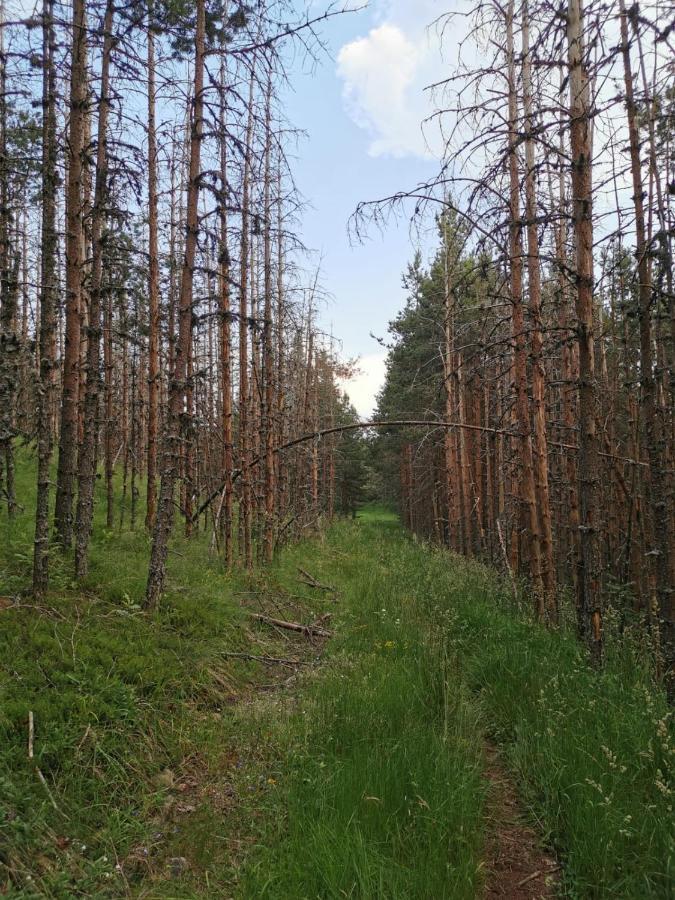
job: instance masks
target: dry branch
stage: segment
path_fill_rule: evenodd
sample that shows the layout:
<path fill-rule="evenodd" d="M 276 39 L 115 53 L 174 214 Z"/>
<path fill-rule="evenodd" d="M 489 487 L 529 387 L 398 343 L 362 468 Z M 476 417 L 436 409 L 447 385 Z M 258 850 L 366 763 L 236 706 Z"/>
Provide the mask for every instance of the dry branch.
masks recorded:
<path fill-rule="evenodd" d="M 336 588 L 330 585 L 324 584 L 320 582 L 304 569 L 298 566 L 298 571 L 302 577 L 301 582 L 310 586 L 318 590 L 321 590 L 332 593 L 337 593 Z"/>
<path fill-rule="evenodd" d="M 304 634 L 308 636 L 316 636 L 329 638 L 333 633 L 314 624 L 306 625 L 301 623 L 289 622 L 266 616 L 261 614 L 251 613 L 252 618 L 258 621 L 271 626 Z"/>

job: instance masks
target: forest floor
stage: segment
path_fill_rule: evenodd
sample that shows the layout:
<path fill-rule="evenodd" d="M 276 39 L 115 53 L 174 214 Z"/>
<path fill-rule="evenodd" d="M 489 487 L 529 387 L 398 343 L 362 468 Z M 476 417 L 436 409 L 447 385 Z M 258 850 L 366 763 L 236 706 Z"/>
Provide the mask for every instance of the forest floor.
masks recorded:
<path fill-rule="evenodd" d="M 411 541 L 391 514 L 372 509 L 284 552 L 268 572 L 228 575 L 208 552 L 208 535 L 174 541 L 163 609 L 149 617 L 140 608 L 149 544 L 140 527 L 96 525 L 90 580 L 83 586 L 72 583 L 68 561 L 53 560 L 52 592 L 39 606 L 25 593 L 32 549 L 29 503 L 13 525 L 4 522 L 0 559 L 0 895 L 18 898 L 123 897 L 172 898 L 420 898 L 632 898 L 672 896 L 674 862 L 669 768 L 673 761 L 672 730 L 665 702 L 639 664 L 641 647 L 625 639 L 600 674 L 591 670 L 573 636 L 536 627 L 494 571 Z M 312 624 L 316 634 L 297 633 L 270 623 L 270 619 Z M 19 469 L 23 496 L 30 496 L 31 465 Z"/>

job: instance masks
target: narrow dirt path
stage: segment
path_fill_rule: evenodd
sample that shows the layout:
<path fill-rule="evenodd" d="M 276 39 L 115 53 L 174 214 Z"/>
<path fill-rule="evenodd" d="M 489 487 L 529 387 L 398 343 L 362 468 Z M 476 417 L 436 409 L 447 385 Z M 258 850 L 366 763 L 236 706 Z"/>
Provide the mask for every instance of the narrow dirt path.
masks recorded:
<path fill-rule="evenodd" d="M 485 775 L 491 786 L 488 812 L 491 829 L 491 837 L 488 843 L 487 872 L 485 898 L 507 898 L 511 900 L 548 900 L 556 895 L 559 867 L 551 856 L 545 852 L 535 831 L 526 823 L 515 787 L 501 761 L 496 747 L 488 743 L 485 750 L 486 762 Z"/>
<path fill-rule="evenodd" d="M 139 848 L 144 898 L 174 897 L 179 882 L 195 897 L 279 898 L 351 896 L 461 900 L 547 900 L 556 894 L 557 865 L 542 849 L 537 829 L 528 826 L 514 781 L 496 746 L 484 744 L 484 723 L 475 709 L 475 699 L 452 661 L 454 650 L 447 618 L 438 611 L 453 608 L 445 583 L 433 569 L 425 552 L 376 522 L 336 527 L 330 543 L 291 550 L 273 578 L 253 582 L 238 597 L 244 612 L 243 641 L 210 670 L 224 694 L 216 716 L 224 722 L 221 751 L 194 755 L 172 773 L 164 809 L 156 824 L 158 847 Z"/>

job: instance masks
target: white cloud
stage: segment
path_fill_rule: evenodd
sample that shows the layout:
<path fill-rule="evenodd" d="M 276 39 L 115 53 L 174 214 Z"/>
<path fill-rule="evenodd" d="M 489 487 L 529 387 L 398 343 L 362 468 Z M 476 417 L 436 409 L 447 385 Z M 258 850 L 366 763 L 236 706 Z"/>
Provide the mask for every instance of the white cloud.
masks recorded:
<path fill-rule="evenodd" d="M 437 128 L 431 124 L 422 129 L 422 122 L 434 111 L 433 99 L 424 87 L 445 77 L 447 72 L 441 51 L 441 38 L 437 29 L 428 26 L 439 16 L 438 0 L 376 0 L 374 11 L 375 26 L 366 35 L 344 45 L 338 53 L 337 75 L 343 80 L 345 105 L 350 117 L 370 135 L 369 153 L 373 156 L 403 156 L 436 157 L 441 149 Z"/>
<path fill-rule="evenodd" d="M 348 112 L 359 126 L 370 132 L 373 138 L 368 151 L 374 156 L 388 154 L 399 156 L 411 154 L 418 155 L 425 153 L 424 141 L 420 131 L 420 119 L 417 106 L 411 99 L 415 76 L 420 63 L 419 49 L 396 25 L 385 23 L 370 31 L 367 37 L 357 39 L 343 46 L 338 54 L 338 74 L 344 81 L 344 96 Z"/>
<path fill-rule="evenodd" d="M 384 384 L 386 369 L 387 353 L 377 353 L 364 356 L 358 360 L 358 372 L 353 377 L 342 382 L 342 387 L 349 397 L 359 416 L 363 420 L 369 420 L 374 410 L 376 402 L 376 395 Z"/>

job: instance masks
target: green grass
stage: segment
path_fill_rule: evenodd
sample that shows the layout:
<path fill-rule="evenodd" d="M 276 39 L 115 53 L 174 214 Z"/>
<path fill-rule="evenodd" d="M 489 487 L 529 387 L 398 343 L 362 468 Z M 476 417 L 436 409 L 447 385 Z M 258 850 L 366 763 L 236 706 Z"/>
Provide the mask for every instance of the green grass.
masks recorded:
<path fill-rule="evenodd" d="M 203 536 L 191 543 L 176 538 L 170 560 L 168 590 L 160 612 L 149 617 L 138 607 L 144 590 L 149 544 L 140 520 L 137 531 L 104 529 L 100 494 L 91 558 L 91 572 L 84 587 L 73 584 L 71 560 L 54 554 L 50 592 L 37 609 L 29 595 L 18 596 L 30 583 L 33 476 L 32 459 L 23 456 L 18 467 L 18 495 L 26 509 L 13 524 L 2 522 L 4 540 L 0 552 L 0 595 L 20 598 L 19 605 L 0 610 L 0 883 L 15 897 L 120 896 L 119 862 L 132 892 L 171 850 L 175 826 L 166 808 L 175 798 L 167 771 L 179 782 L 183 774 L 197 768 L 200 780 L 216 779 L 234 719 L 230 712 L 233 700 L 255 676 L 237 662 L 224 663 L 223 650 L 244 650 L 250 643 L 237 594 L 249 580 L 223 573 L 217 560 L 209 560 Z M 35 724 L 35 760 L 27 757 L 28 712 L 33 711 Z M 44 777 L 55 804 L 35 770 L 36 765 Z"/>
<path fill-rule="evenodd" d="M 481 736 L 475 706 L 457 675 L 456 661 L 439 638 L 443 631 L 433 626 L 418 586 L 419 571 L 407 567 L 409 546 L 393 520 L 386 521 L 371 514 L 355 525 L 343 523 L 332 531 L 324 548 L 313 561 L 313 573 L 340 586 L 340 598 L 336 611 L 338 636 L 330 646 L 328 664 L 303 684 L 301 705 L 281 724 L 281 774 L 275 814 L 269 818 L 280 826 L 264 835 L 266 843 L 250 856 L 242 888 L 242 897 L 279 898 L 464 898 L 476 896 L 480 881 L 485 787 L 482 776 Z M 306 558 L 307 548 L 297 549 L 298 558 Z M 273 711 L 270 726 L 280 717 Z"/>
<path fill-rule="evenodd" d="M 595 672 L 573 636 L 544 630 L 515 608 L 506 585 L 487 568 L 413 542 L 391 521 L 367 512 L 358 523 L 342 523 L 334 529 L 313 564 L 322 579 L 338 584 L 343 592 L 336 629 L 339 636 L 329 647 L 330 666 L 304 690 L 301 709 L 281 726 L 285 758 L 279 765 L 286 778 L 275 815 L 283 824 L 264 834 L 264 847 L 251 856 L 243 896 L 296 897 L 473 897 L 481 851 L 483 787 L 476 778 L 481 756 L 480 726 L 499 745 L 532 821 L 563 863 L 560 891 L 569 898 L 670 898 L 675 887 L 672 800 L 673 741 L 670 715 L 663 695 L 652 683 L 637 640 L 614 644 L 603 672 Z"/>
<path fill-rule="evenodd" d="M 137 530 L 104 528 L 100 495 L 87 585 L 73 584 L 70 559 L 53 556 L 51 593 L 36 609 L 29 594 L 32 535 L 33 462 L 26 453 L 18 459 L 18 495 L 26 509 L 11 526 L 0 517 L 0 596 L 19 597 L 20 604 L 0 611 L 0 892 L 13 898 L 70 897 L 219 898 L 471 898 L 479 894 L 486 827 L 482 742 L 486 733 L 499 745 L 533 821 L 556 851 L 564 867 L 561 891 L 570 898 L 670 898 L 673 889 L 672 728 L 665 700 L 652 683 L 637 642 L 616 643 L 603 673 L 594 672 L 572 636 L 545 631 L 513 607 L 508 588 L 491 570 L 408 540 L 392 515 L 365 509 L 356 522 L 339 522 L 324 536 L 286 550 L 267 574 L 227 575 L 208 553 L 206 535 L 173 541 L 166 598 L 159 612 L 149 616 L 140 610 L 149 550 L 139 509 Z M 257 664 L 224 658 L 231 650 L 294 656 L 301 645 L 251 625 L 243 603 L 254 596 L 306 621 L 329 610 L 335 635 L 320 661 L 289 681 Z M 298 583 L 298 565 L 340 589 L 337 602 Z M 35 719 L 35 760 L 27 758 L 28 711 Z"/>

